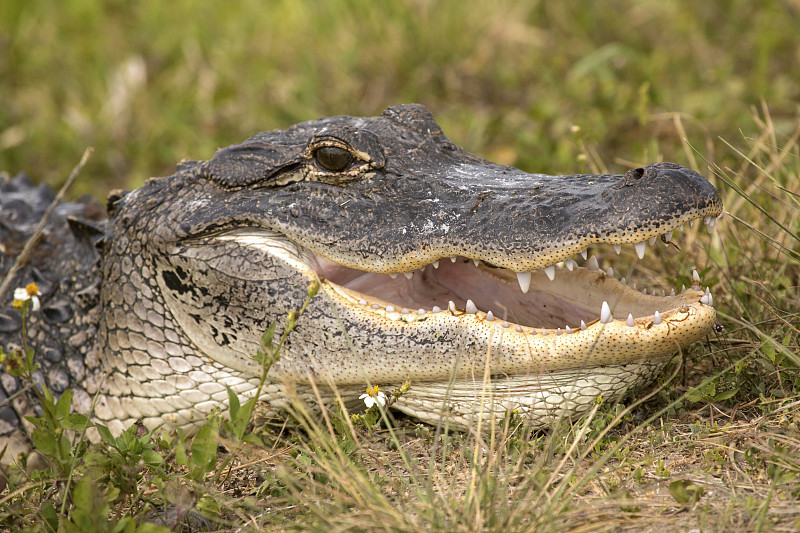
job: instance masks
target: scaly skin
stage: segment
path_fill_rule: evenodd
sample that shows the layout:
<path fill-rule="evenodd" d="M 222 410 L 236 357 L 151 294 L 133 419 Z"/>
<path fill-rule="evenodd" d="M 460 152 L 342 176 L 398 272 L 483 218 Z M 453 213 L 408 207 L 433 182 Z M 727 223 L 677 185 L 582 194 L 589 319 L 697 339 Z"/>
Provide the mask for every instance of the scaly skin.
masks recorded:
<path fill-rule="evenodd" d="M 108 225 L 94 230 L 73 222 L 73 237 L 55 220 L 51 229 L 65 239 L 58 261 L 44 269 L 59 283 L 44 297 L 43 308 L 70 307 L 59 322 L 31 321 L 31 343 L 40 351 L 59 350 L 42 375 L 59 392 L 67 386 L 75 387 L 79 408 L 88 409 L 97 394 L 94 416 L 116 432 L 136 421 L 192 430 L 215 408 L 226 408 L 228 385 L 244 400 L 254 394 L 261 370 L 253 358 L 262 332 L 276 320 L 279 334 L 289 312 L 302 306 L 309 283 L 318 279 L 322 286 L 287 341 L 261 395 L 271 411 L 280 412 L 294 396 L 317 405 L 315 386 L 326 405 L 338 394 L 352 407 L 368 383 L 390 389 L 409 379 L 412 387 L 393 407 L 426 421 L 468 426 L 479 416 L 516 407 L 530 424 L 539 426 L 586 411 L 600 394 L 609 401 L 653 379 L 673 353 L 704 337 L 716 321 L 710 295 L 695 287 L 675 296 L 644 295 L 597 269 L 591 259 L 580 268 L 571 259 L 592 244 L 636 244 L 663 235 L 665 240 L 684 223 L 703 218 L 712 223 L 723 210 L 717 191 L 700 175 L 672 163 L 655 164 L 617 176 L 546 176 L 497 165 L 467 153 L 446 139 L 428 111 L 420 106 L 396 106 L 373 118 L 333 117 L 263 134 L 218 152 L 209 162 L 183 162 L 173 176 L 151 180 L 136 192 L 111 194 Z M 0 343 L 18 343 L 13 312 L 0 316 Z M 20 234 L 0 233 L 6 255 Z M 5 393 L 13 392 L 17 382 L 4 375 Z M 30 409 L 22 396 L 14 406 L 17 414 Z M 21 282 L 34 274 L 31 265 L 16 275 Z M 20 427 L 7 410 L 8 434 Z M 100 234 L 99 255 L 90 244 Z M 88 209 L 69 205 L 80 217 Z M 76 291 L 89 296 L 80 301 L 73 297 Z"/>

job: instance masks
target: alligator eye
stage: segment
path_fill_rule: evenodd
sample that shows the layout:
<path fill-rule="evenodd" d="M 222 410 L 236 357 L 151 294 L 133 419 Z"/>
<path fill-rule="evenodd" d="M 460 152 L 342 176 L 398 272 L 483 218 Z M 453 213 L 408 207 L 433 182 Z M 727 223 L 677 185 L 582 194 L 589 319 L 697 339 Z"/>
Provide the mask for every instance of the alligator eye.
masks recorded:
<path fill-rule="evenodd" d="M 351 153 L 345 149 L 333 146 L 325 146 L 317 149 L 314 153 L 317 163 L 326 170 L 335 172 L 343 170 L 349 166 L 353 158 Z"/>

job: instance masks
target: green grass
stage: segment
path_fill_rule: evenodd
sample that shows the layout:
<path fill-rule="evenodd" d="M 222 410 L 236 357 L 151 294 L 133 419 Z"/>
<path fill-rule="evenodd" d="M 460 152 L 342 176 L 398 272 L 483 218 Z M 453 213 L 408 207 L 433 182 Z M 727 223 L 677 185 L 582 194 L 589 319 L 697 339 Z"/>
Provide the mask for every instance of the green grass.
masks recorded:
<path fill-rule="evenodd" d="M 612 1 L 600 3 L 521 2 L 241 2 L 235 8 L 189 2 L 55 2 L 4 0 L 0 9 L 0 168 L 58 185 L 90 144 L 97 149 L 73 190 L 101 196 L 114 187 L 135 188 L 151 175 L 168 175 L 181 158 L 208 159 L 217 147 L 240 141 L 257 132 L 331 114 L 376 114 L 389 104 L 417 101 L 429 106 L 452 141 L 488 158 L 538 172 L 618 171 L 656 160 L 673 160 L 701 171 L 722 191 L 727 214 L 711 239 L 699 226 L 680 235 L 681 253 L 651 253 L 635 268 L 666 288 L 684 283 L 692 265 L 706 271 L 723 329 L 675 361 L 648 402 L 602 405 L 581 420 L 538 434 L 516 427 L 512 415 L 490 434 L 448 433 L 404 419 L 375 433 L 347 423 L 350 418 L 318 419 L 296 409 L 297 428 L 282 433 L 263 431 L 261 448 L 224 440 L 220 451 L 202 442 L 136 435 L 105 443 L 105 449 L 54 470 L 17 476 L 0 495 L 0 524 L 10 529 L 72 523 L 99 516 L 127 532 L 158 522 L 176 530 L 299 529 L 338 531 L 598 531 L 615 530 L 791 531 L 800 527 L 800 123 L 800 50 L 800 4 L 795 0 L 768 2 Z"/>

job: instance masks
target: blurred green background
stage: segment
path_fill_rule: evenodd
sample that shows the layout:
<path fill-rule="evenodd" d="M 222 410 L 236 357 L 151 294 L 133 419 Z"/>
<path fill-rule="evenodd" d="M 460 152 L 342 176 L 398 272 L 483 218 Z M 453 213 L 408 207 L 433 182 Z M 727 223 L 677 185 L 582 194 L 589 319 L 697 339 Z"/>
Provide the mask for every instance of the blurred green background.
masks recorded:
<path fill-rule="evenodd" d="M 241 141 L 256 133 L 327 115 L 372 115 L 395 103 L 419 102 L 429 106 L 449 137 L 472 152 L 531 171 L 557 173 L 600 170 L 621 171 L 632 165 L 665 158 L 689 165 L 692 154 L 682 137 L 699 152 L 698 161 L 724 158 L 727 150 L 719 136 L 741 145 L 756 128 L 753 117 L 768 105 L 776 131 L 794 132 L 800 99 L 800 0 L 767 1 L 613 0 L 602 2 L 434 1 L 379 2 L 370 0 L 198 2 L 186 1 L 2 0 L 0 8 L 0 169 L 56 184 L 64 179 L 87 145 L 97 149 L 74 191 L 103 197 L 108 188 L 134 188 L 150 176 L 170 175 L 179 159 L 208 159 L 218 147 Z"/>

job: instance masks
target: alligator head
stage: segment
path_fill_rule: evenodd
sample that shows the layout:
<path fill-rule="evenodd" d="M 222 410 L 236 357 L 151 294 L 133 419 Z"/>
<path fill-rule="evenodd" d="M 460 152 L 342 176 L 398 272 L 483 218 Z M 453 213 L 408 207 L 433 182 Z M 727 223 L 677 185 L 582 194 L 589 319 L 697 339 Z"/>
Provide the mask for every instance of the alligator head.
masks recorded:
<path fill-rule="evenodd" d="M 676 164 L 658 163 L 620 175 L 546 176 L 492 163 L 468 153 L 448 140 L 425 107 L 409 105 L 389 107 L 379 118 L 334 117 L 295 125 L 287 130 L 262 133 L 241 144 L 222 149 L 208 162 L 183 162 L 174 176 L 151 180 L 139 190 L 110 200 L 111 222 L 103 259 L 101 354 L 110 373 L 105 398 L 97 411 L 105 418 L 143 418 L 153 426 L 165 418 L 178 425 L 190 425 L 226 399 L 223 384 L 244 395 L 253 394 L 261 368 L 252 358 L 264 329 L 301 305 L 313 280 L 322 286 L 285 344 L 281 359 L 271 370 L 264 398 L 280 407 L 290 386 L 318 399 L 340 396 L 351 403 L 369 383 L 387 387 L 411 380 L 411 391 L 393 406 L 430 422 L 444 418 L 465 425 L 474 414 L 518 408 L 536 425 L 588 408 L 600 394 L 612 399 L 655 376 L 671 355 L 706 335 L 716 320 L 710 297 L 697 286 L 676 295 L 645 294 L 597 268 L 596 260 L 576 262 L 589 245 L 634 246 L 641 257 L 648 239 L 670 240 L 673 231 L 698 218 L 713 222 L 723 209 L 717 191 L 700 175 Z M 158 399 L 143 407 L 140 397 Z"/>

